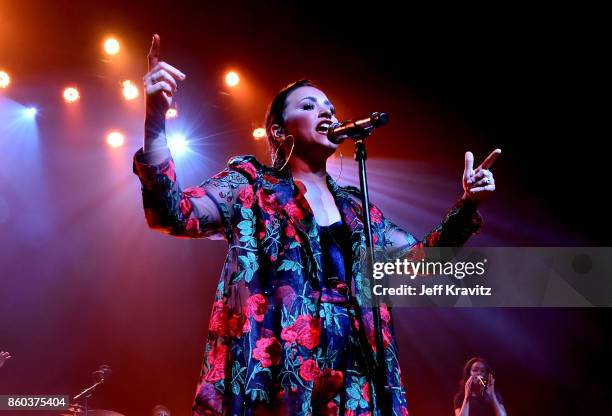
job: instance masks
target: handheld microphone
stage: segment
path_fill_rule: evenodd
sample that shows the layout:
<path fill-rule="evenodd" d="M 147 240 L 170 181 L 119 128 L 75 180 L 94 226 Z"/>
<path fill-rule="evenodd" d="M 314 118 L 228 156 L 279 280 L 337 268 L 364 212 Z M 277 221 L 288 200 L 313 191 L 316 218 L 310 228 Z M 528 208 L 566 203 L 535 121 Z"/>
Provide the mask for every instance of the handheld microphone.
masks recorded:
<path fill-rule="evenodd" d="M 483 395 L 484 395 L 488 387 L 488 379 L 485 378 L 481 376 L 477 376 L 477 378 L 480 384 L 480 394 Z"/>
<path fill-rule="evenodd" d="M 388 115 L 385 113 L 374 112 L 369 116 L 355 120 L 350 120 L 339 123 L 334 123 L 328 128 L 327 137 L 332 143 L 339 144 L 348 138 L 355 140 L 362 139 L 370 135 L 374 129 L 380 127 L 388 122 Z"/>

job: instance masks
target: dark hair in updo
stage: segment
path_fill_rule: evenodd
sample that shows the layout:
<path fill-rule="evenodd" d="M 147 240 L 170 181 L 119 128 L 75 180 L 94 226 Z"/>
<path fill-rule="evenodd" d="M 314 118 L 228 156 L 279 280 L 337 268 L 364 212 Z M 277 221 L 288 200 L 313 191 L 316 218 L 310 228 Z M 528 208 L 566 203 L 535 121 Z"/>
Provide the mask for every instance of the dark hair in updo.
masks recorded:
<path fill-rule="evenodd" d="M 275 124 L 280 125 L 284 130 L 285 124 L 283 113 L 286 107 L 286 101 L 289 94 L 298 88 L 306 86 L 312 87 L 316 87 L 312 81 L 305 79 L 301 79 L 286 86 L 278 92 L 269 105 L 265 117 L 265 127 L 268 146 L 269 149 L 273 167 L 277 168 L 283 165 L 285 161 L 284 151 L 278 147 L 282 144 L 273 135 L 270 128 Z M 274 160 L 275 153 L 278 157 Z"/>

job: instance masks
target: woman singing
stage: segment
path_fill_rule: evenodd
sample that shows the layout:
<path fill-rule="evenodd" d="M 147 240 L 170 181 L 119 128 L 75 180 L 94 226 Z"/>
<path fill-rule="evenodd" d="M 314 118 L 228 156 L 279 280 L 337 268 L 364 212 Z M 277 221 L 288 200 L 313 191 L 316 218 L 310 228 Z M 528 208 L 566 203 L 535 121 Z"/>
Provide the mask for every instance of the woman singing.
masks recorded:
<path fill-rule="evenodd" d="M 495 382 L 489 365 L 483 358 L 477 357 L 473 357 L 465 365 L 463 371 L 463 376 L 460 382 L 460 390 L 455 396 L 454 400 L 455 416 L 506 416 L 506 413 L 501 396 L 495 389 Z"/>
<path fill-rule="evenodd" d="M 228 252 L 215 295 L 202 368 L 193 406 L 194 415 L 380 415 L 380 405 L 372 381 L 375 348 L 369 281 L 360 271 L 360 254 L 365 248 L 359 189 L 338 185 L 326 171 L 326 161 L 338 147 L 327 139 L 326 131 L 336 120 L 334 107 L 324 92 L 305 80 L 293 83 L 277 94 L 268 108 L 265 125 L 272 158 L 270 167 L 250 155 L 231 157 L 225 169 L 195 187 L 181 188 L 176 180 L 175 167 L 165 139 L 165 116 L 178 82 L 186 78 L 182 72 L 159 59 L 160 38 L 155 34 L 149 54 L 149 71 L 144 78 L 147 95 L 144 146 L 134 154 L 133 172 L 140 177 L 145 215 L 150 228 L 178 237 L 223 239 L 228 242 Z M 495 151 L 474 171 L 472 153 L 466 153 L 466 168 L 463 178 L 463 194 L 439 226 L 420 241 L 391 222 L 372 204 L 371 211 L 372 230 L 375 250 L 391 258 L 405 255 L 415 248 L 427 246 L 460 246 L 479 229 L 481 222 L 476 206 L 496 188 L 489 168 L 499 153 Z M 382 304 L 381 313 L 387 367 L 386 394 L 393 415 L 407 415 L 405 391 L 401 379 L 391 309 Z"/>

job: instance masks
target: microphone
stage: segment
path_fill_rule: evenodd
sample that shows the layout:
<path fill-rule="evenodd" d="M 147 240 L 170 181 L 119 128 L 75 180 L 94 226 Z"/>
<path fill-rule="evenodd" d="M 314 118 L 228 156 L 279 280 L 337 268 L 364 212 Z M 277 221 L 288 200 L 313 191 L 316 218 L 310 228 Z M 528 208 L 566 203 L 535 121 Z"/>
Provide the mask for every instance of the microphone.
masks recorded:
<path fill-rule="evenodd" d="M 355 120 L 350 120 L 339 123 L 334 123 L 328 128 L 327 137 L 332 143 L 339 144 L 348 138 L 355 140 L 364 138 L 370 135 L 374 129 L 380 127 L 388 122 L 388 115 L 385 113 L 374 112 L 369 116 Z"/>
<path fill-rule="evenodd" d="M 488 387 L 488 379 L 485 378 L 481 376 L 477 376 L 477 378 L 481 385 L 480 390 L 481 388 L 480 393 L 482 395 L 484 395 Z"/>

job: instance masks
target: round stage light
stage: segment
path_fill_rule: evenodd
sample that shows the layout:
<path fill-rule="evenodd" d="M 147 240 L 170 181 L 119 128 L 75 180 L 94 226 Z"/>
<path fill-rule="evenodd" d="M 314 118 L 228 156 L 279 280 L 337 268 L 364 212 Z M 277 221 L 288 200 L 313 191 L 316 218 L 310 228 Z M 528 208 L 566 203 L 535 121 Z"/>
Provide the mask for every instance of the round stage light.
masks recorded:
<path fill-rule="evenodd" d="M 114 148 L 116 148 L 122 146 L 124 142 L 124 135 L 118 131 L 111 131 L 107 136 L 107 144 Z"/>
<path fill-rule="evenodd" d="M 0 88 L 7 88 L 10 83 L 10 77 L 8 73 L 4 71 L 0 71 Z"/>
<path fill-rule="evenodd" d="M 30 107 L 25 110 L 26 117 L 34 118 L 35 117 L 37 113 L 37 109 L 34 107 Z"/>
<path fill-rule="evenodd" d="M 105 52 L 109 55 L 117 55 L 120 49 L 120 45 L 118 40 L 114 38 L 109 38 L 105 40 L 104 44 L 104 48 Z"/>
<path fill-rule="evenodd" d="M 123 95 L 126 100 L 132 100 L 138 97 L 139 93 L 138 89 L 135 84 L 131 81 L 127 80 L 122 82 L 123 88 Z"/>
<path fill-rule="evenodd" d="M 188 148 L 188 143 L 184 135 L 176 134 L 168 137 L 168 146 L 170 150 L 173 155 L 179 155 L 185 152 Z"/>
<path fill-rule="evenodd" d="M 63 96 L 66 102 L 71 103 L 76 102 L 80 97 L 79 91 L 75 88 L 73 87 L 69 87 L 63 90 Z"/>
<path fill-rule="evenodd" d="M 166 119 L 173 119 L 178 117 L 178 112 L 176 108 L 169 108 L 166 113 Z"/>
<path fill-rule="evenodd" d="M 253 132 L 253 137 L 257 140 L 264 138 L 266 135 L 265 129 L 263 128 L 256 128 Z"/>
<path fill-rule="evenodd" d="M 226 84 L 230 87 L 234 87 L 238 85 L 240 81 L 240 77 L 239 76 L 236 72 L 232 71 L 231 71 L 226 74 L 225 79 Z"/>

